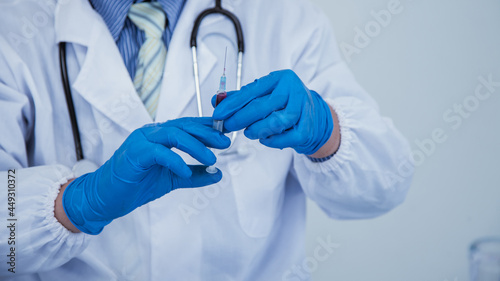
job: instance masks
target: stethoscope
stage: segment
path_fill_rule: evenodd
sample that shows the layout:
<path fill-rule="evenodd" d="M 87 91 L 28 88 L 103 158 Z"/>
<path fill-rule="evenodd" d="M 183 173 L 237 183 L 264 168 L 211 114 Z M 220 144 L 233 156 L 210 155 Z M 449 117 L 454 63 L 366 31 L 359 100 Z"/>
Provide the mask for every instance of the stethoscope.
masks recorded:
<path fill-rule="evenodd" d="M 199 73 L 197 54 L 197 36 L 201 23 L 206 16 L 213 14 L 220 14 L 231 20 L 234 26 L 236 33 L 238 48 L 237 81 L 237 90 L 241 89 L 242 64 L 244 49 L 244 40 L 243 33 L 240 22 L 236 15 L 227 10 L 223 9 L 221 4 L 221 0 L 215 0 L 215 7 L 202 11 L 195 20 L 193 29 L 191 34 L 190 45 L 192 51 L 193 67 L 198 111 L 199 117 L 203 117 L 201 101 L 201 95 Z M 66 51 L 66 42 L 59 42 L 59 53 L 61 77 L 71 124 L 73 137 L 75 146 L 76 160 L 79 161 L 84 159 L 82 145 L 75 110 L 67 68 Z M 231 138 L 231 144 L 233 144 L 238 132 L 233 132 Z M 228 151 L 229 148 L 224 151 Z"/>

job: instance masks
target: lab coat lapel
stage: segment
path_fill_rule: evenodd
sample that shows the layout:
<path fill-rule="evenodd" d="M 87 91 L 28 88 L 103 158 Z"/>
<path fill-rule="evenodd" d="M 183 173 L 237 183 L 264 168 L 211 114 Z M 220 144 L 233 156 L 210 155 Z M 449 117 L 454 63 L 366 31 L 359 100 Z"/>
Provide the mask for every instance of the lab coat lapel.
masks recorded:
<path fill-rule="evenodd" d="M 194 80 L 192 54 L 190 46 L 190 37 L 195 19 L 202 11 L 213 6 L 215 1 L 209 0 L 198 0 L 196 1 L 187 1 L 177 24 L 168 49 L 167 60 L 162 85 L 162 95 L 159 101 L 157 120 L 162 121 L 178 118 L 182 113 L 188 104 L 193 101 L 196 108 L 196 96 Z M 204 82 L 217 63 L 217 58 L 203 41 L 200 36 L 198 39 L 198 61 L 200 77 L 200 85 Z M 220 20 L 220 18 L 211 19 L 207 18 L 203 23 L 201 28 L 205 30 L 209 30 L 211 24 Z M 210 103 L 211 94 L 207 95 L 202 92 L 202 104 L 206 103 Z M 209 116 L 209 112 L 203 112 L 205 116 Z"/>
<path fill-rule="evenodd" d="M 57 41 L 71 42 L 87 47 L 85 58 L 78 75 L 72 85 L 75 92 L 79 94 L 95 108 L 118 125 L 130 132 L 146 123 L 153 122 L 136 92 L 127 70 L 115 43 L 106 25 L 99 15 L 93 10 L 86 0 L 73 0 L 71 1 L 59 1 L 59 6 L 56 13 L 56 27 Z"/>

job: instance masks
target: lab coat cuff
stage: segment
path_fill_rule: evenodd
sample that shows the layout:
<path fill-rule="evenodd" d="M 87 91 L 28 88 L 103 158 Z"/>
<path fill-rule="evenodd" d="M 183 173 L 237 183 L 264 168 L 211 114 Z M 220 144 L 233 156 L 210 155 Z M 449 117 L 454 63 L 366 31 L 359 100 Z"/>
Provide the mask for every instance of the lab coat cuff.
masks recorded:
<path fill-rule="evenodd" d="M 304 155 L 301 155 L 300 159 L 306 167 L 312 171 L 322 172 L 335 171 L 333 170 L 339 171 L 345 162 L 352 158 L 352 145 L 354 140 L 353 133 L 351 129 L 351 121 L 348 116 L 347 112 L 346 112 L 332 99 L 327 99 L 324 100 L 333 108 L 337 115 L 339 121 L 340 133 L 340 144 L 338 150 L 328 159 L 324 161 L 313 161 L 308 157 Z"/>
<path fill-rule="evenodd" d="M 71 179 L 75 177 L 72 172 L 69 172 L 62 175 L 62 176 L 59 180 L 55 180 L 49 188 L 43 199 L 43 204 L 44 208 L 42 210 L 43 224 L 46 225 L 56 241 L 64 241 L 69 246 L 77 247 L 83 246 L 90 237 L 84 233 L 74 233 L 70 231 L 66 228 L 59 222 L 55 216 L 54 210 L 55 206 L 55 201 L 60 191 L 62 185 L 66 183 Z"/>

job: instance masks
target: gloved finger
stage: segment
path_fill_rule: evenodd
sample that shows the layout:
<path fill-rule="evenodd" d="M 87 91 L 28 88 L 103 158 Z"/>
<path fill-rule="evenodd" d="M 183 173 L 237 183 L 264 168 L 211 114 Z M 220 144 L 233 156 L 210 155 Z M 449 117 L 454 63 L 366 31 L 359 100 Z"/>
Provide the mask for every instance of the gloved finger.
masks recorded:
<path fill-rule="evenodd" d="M 280 134 L 285 131 L 293 127 L 300 121 L 301 115 L 301 109 L 296 102 L 290 101 L 289 105 L 283 110 L 274 112 L 264 119 L 254 123 L 247 128 L 244 132 L 245 136 L 251 139 L 262 139 L 267 138 L 273 135 Z"/>
<path fill-rule="evenodd" d="M 212 151 L 209 150 L 204 144 L 194 137 L 188 133 L 176 127 L 156 127 L 151 130 L 146 136 L 149 141 L 154 143 L 158 143 L 164 145 L 169 148 L 174 147 L 189 154 L 198 161 L 206 165 L 212 165 L 216 162 L 216 158 Z M 199 128 L 207 128 L 200 125 Z"/>
<path fill-rule="evenodd" d="M 272 94 L 257 98 L 253 100 L 245 106 L 224 121 L 224 127 L 229 131 L 237 131 L 247 127 L 256 122 L 265 118 L 275 111 L 281 110 L 285 108 L 287 104 L 288 100 L 288 93 L 283 92 L 276 89 Z"/>
<path fill-rule="evenodd" d="M 216 120 L 225 120 L 246 105 L 251 101 L 256 98 L 261 97 L 267 95 L 271 93 L 278 83 L 281 76 L 278 72 L 273 72 L 268 75 L 258 79 L 251 83 L 243 87 L 242 87 L 240 91 L 233 92 L 229 92 L 227 96 L 215 109 L 212 117 Z"/>
<path fill-rule="evenodd" d="M 218 182 L 222 179 L 222 173 L 218 168 L 216 173 L 212 174 L 206 172 L 207 166 L 197 165 L 190 165 L 188 166 L 192 173 L 192 177 L 185 179 L 179 179 L 178 186 L 181 188 L 200 187 L 209 185 L 214 184 Z"/>
<path fill-rule="evenodd" d="M 262 144 L 269 147 L 281 149 L 289 147 L 294 147 L 302 145 L 307 142 L 308 136 L 296 129 L 292 129 L 276 135 L 271 135 L 270 137 L 261 139 L 258 141 Z"/>
<path fill-rule="evenodd" d="M 211 103 L 214 108 L 216 107 L 216 102 L 217 94 L 213 95 L 211 99 Z"/>
<path fill-rule="evenodd" d="M 215 108 L 217 105 L 216 106 L 217 96 L 219 94 L 216 94 L 212 96 L 211 101 L 212 106 Z M 237 91 L 230 91 L 226 93 L 226 99 L 228 95 L 236 94 L 239 92 Z"/>
<path fill-rule="evenodd" d="M 241 90 L 240 91 L 236 90 L 237 91 L 228 91 L 226 94 L 226 98 L 224 100 L 228 98 L 227 97 L 234 95 L 238 95 L 239 94 Z M 217 94 L 216 94 L 214 95 L 213 95 L 211 99 L 211 103 L 214 108 L 218 107 L 218 104 L 216 107 Z"/>
<path fill-rule="evenodd" d="M 211 117 L 183 117 L 177 119 L 168 121 L 163 123 L 158 124 L 163 127 L 168 126 L 172 126 L 170 125 L 180 126 L 185 123 L 189 123 L 191 122 L 200 124 L 205 126 L 210 127 L 212 126 L 213 120 Z"/>
<path fill-rule="evenodd" d="M 175 174 L 182 178 L 189 178 L 192 174 L 192 173 L 188 166 L 183 159 L 179 155 L 168 148 L 160 144 L 154 144 L 153 147 L 154 155 L 153 159 L 154 163 L 164 167 L 170 170 Z"/>
<path fill-rule="evenodd" d="M 210 118 L 211 122 L 209 127 L 203 124 L 192 122 L 183 123 L 180 127 L 183 131 L 189 134 L 198 140 L 206 146 L 219 149 L 224 149 L 229 147 L 231 143 L 230 139 L 222 133 L 212 128 L 213 124 L 213 120 L 214 119 Z"/>
<path fill-rule="evenodd" d="M 214 129 L 213 128 L 213 123 L 214 121 L 212 117 L 185 117 L 177 119 L 158 124 L 152 124 L 161 127 L 168 127 L 172 126 L 177 127 L 185 131 L 189 129 L 189 133 L 204 143 L 206 146 L 215 148 L 222 149 L 229 147 L 230 143 L 230 139 L 223 135 L 230 132 L 226 130 L 222 133 Z M 205 128 L 196 126 L 201 125 L 207 128 Z M 205 141 L 209 141 L 208 143 Z"/>
<path fill-rule="evenodd" d="M 280 134 L 285 131 L 293 127 L 295 123 L 294 116 L 289 116 L 285 113 L 281 111 L 277 111 L 272 113 L 271 115 L 266 118 L 255 123 L 250 126 L 244 131 L 244 135 L 250 139 L 263 139 L 273 135 Z"/>

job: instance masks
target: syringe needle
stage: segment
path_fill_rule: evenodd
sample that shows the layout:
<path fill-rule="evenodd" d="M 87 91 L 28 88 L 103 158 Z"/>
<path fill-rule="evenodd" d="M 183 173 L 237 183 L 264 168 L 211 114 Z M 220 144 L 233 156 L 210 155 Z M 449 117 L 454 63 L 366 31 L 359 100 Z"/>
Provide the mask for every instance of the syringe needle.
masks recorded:
<path fill-rule="evenodd" d="M 224 68 L 223 75 L 225 76 L 226 65 L 227 53 L 227 47 L 226 45 L 225 53 Z"/>

